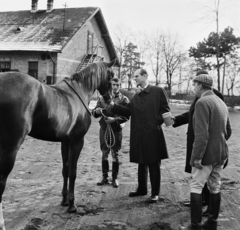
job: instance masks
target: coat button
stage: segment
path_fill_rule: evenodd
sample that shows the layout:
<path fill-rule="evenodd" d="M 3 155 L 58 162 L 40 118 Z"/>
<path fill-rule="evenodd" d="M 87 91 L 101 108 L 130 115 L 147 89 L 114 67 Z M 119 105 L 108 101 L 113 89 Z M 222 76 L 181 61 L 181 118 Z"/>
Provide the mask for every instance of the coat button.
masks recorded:
<path fill-rule="evenodd" d="M 144 112 L 144 109 L 141 111 Z"/>
<path fill-rule="evenodd" d="M 146 130 L 143 131 L 146 132 Z"/>
<path fill-rule="evenodd" d="M 143 122 L 145 122 L 145 119 L 143 119 Z"/>
<path fill-rule="evenodd" d="M 142 103 L 144 103 L 144 100 L 142 100 Z"/>

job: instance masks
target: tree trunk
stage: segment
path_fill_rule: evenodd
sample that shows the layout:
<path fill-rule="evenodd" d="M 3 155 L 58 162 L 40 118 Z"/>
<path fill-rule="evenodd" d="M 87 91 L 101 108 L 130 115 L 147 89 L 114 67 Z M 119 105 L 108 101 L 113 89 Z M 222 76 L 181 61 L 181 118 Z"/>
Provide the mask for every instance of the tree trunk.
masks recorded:
<path fill-rule="evenodd" d="M 217 26 L 216 30 L 217 29 L 216 33 L 217 31 L 216 47 L 216 51 L 217 67 L 217 72 L 218 76 L 217 81 L 218 85 L 218 89 L 220 92 L 220 72 L 219 57 L 219 16 L 218 18 L 219 14 L 218 16 L 219 12 L 219 6 L 220 0 L 218 0 L 216 12 L 216 28 Z"/>
<path fill-rule="evenodd" d="M 223 71 L 222 84 L 222 93 L 224 96 L 224 84 L 225 76 L 226 62 L 226 55 L 224 55 L 224 62 Z"/>

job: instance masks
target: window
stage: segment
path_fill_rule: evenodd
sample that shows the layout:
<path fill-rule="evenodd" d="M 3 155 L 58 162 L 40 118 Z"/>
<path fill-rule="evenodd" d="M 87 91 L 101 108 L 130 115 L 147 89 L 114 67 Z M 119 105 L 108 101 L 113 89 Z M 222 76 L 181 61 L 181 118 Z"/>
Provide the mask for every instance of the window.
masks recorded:
<path fill-rule="evenodd" d="M 94 34 L 92 32 L 88 31 L 87 44 L 87 54 L 92 54 L 93 52 L 93 44 Z"/>
<path fill-rule="evenodd" d="M 46 77 L 47 82 L 45 82 L 49 85 L 53 84 L 52 83 L 52 76 L 47 76 L 47 79 Z"/>
<path fill-rule="evenodd" d="M 28 69 L 28 74 L 33 77 L 37 79 L 38 79 L 38 62 L 29 62 L 28 65 L 29 66 Z"/>
<path fill-rule="evenodd" d="M 10 71 L 11 67 L 11 62 L 9 61 L 0 61 L 0 72 L 5 72 Z"/>

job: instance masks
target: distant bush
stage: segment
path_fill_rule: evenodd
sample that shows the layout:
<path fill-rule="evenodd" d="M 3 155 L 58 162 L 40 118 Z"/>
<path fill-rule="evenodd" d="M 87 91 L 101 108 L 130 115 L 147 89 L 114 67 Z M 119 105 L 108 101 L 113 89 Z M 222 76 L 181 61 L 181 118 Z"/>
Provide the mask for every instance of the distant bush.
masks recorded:
<path fill-rule="evenodd" d="M 234 108 L 236 106 L 240 106 L 240 96 L 224 96 L 224 100 L 227 106 L 228 106 L 232 108 Z"/>
<path fill-rule="evenodd" d="M 171 95 L 170 98 L 171 99 L 178 100 L 182 100 L 187 102 L 185 103 L 191 103 L 193 100 L 195 96 L 191 94 L 187 93 L 176 93 L 175 95 Z"/>

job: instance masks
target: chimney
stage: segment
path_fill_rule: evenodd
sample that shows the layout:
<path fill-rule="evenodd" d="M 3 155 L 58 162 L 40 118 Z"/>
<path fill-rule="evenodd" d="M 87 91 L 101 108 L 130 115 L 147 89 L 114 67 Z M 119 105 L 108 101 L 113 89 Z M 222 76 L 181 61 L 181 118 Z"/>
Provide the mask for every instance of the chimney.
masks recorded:
<path fill-rule="evenodd" d="M 31 11 L 33 13 L 37 11 L 38 9 L 38 0 L 32 0 Z"/>
<path fill-rule="evenodd" d="M 51 12 L 53 9 L 53 1 L 55 0 L 48 0 L 47 3 L 47 12 Z"/>

